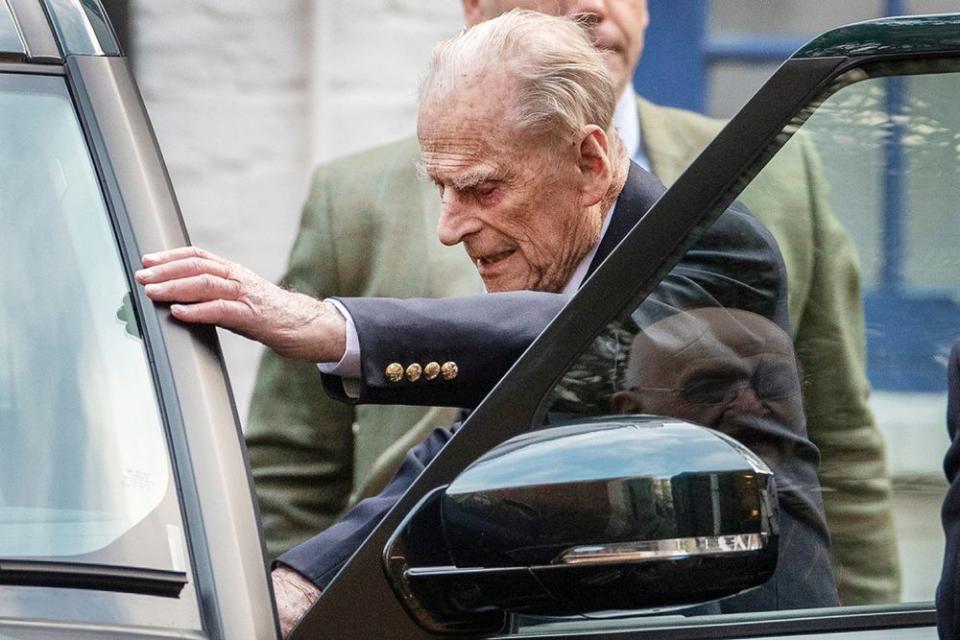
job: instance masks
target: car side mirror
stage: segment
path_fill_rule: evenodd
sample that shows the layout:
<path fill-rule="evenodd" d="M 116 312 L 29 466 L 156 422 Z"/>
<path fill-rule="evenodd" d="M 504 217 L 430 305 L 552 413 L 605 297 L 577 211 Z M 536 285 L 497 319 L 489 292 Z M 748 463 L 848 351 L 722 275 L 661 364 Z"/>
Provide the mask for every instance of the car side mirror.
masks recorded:
<path fill-rule="evenodd" d="M 433 633 L 495 633 L 504 627 L 508 612 L 558 616 L 610 610 L 635 610 L 693 605 L 731 595 L 766 582 L 775 570 L 778 544 L 777 505 L 772 472 L 757 456 L 727 435 L 675 419 L 646 416 L 615 416 L 532 432 L 510 439 L 481 457 L 450 484 L 427 494 L 405 519 L 385 547 L 384 560 L 391 583 L 415 621 Z"/>

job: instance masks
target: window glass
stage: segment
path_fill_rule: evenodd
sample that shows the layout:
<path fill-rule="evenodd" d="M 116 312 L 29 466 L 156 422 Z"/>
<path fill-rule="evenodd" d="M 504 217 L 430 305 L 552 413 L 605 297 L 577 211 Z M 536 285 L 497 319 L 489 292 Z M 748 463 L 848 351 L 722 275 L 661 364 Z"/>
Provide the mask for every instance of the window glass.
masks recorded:
<path fill-rule="evenodd" d="M 892 489 L 893 542 L 901 571 L 899 597 L 903 602 L 930 601 L 938 580 L 943 546 L 938 514 L 945 488 L 941 466 L 947 442 L 944 420 L 946 401 L 946 358 L 953 341 L 960 336 L 960 317 L 957 302 L 960 268 L 955 249 L 960 238 L 954 205 L 960 195 L 960 117 L 954 107 L 960 94 L 960 76 L 954 63 L 935 74 L 937 64 L 916 66 L 917 75 L 870 78 L 849 86 L 829 98 L 806 122 L 802 130 L 821 163 L 822 176 L 828 188 L 821 202 L 846 230 L 858 253 L 866 319 L 867 371 L 872 390 L 868 404 L 883 440 L 888 480 Z M 821 471 L 828 511 L 851 478 L 868 469 L 847 451 L 834 456 L 825 451 Z M 838 504 L 833 527 L 840 532 L 881 525 L 867 512 Z M 865 485 L 862 500 L 869 505 L 872 498 Z M 880 490 L 882 477 L 875 468 L 876 490 Z M 759 188 L 754 183 L 744 194 L 745 199 Z M 799 137 L 787 144 L 797 146 L 805 142 Z"/>
<path fill-rule="evenodd" d="M 62 78 L 0 75 L 0 268 L 3 284 L 0 288 L 0 559 L 29 558 L 186 571 L 186 546 L 158 403 L 126 280 L 94 169 Z"/>
<path fill-rule="evenodd" d="M 579 357 L 544 401 L 544 423 L 615 413 L 656 414 L 707 426 L 734 437 L 761 457 L 776 475 L 780 507 L 779 565 L 773 579 L 759 588 L 716 602 L 669 611 L 671 625 L 683 617 L 851 606 L 888 606 L 893 603 L 930 602 L 939 574 L 942 549 L 939 510 L 945 488 L 940 467 L 947 443 L 945 427 L 946 354 L 959 333 L 960 231 L 954 208 L 960 194 L 960 64 L 926 62 L 851 72 L 783 132 L 770 151 L 771 161 L 739 182 L 746 188 L 643 303 L 614 321 Z M 572 623 L 521 618 L 517 626 L 528 632 L 554 632 Z M 658 624 L 658 618 L 646 616 L 642 625 Z"/>

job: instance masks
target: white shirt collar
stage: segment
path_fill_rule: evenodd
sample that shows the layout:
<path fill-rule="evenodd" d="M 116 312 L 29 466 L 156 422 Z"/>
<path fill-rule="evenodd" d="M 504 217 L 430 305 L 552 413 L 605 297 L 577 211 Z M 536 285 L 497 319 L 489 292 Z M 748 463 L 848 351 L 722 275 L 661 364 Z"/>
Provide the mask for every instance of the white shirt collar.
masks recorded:
<path fill-rule="evenodd" d="M 632 86 L 628 84 L 617 103 L 613 120 L 614 125 L 632 160 L 645 169 L 650 170 L 650 164 L 642 144 L 640 124 L 637 113 L 637 98 Z"/>
<path fill-rule="evenodd" d="M 583 258 L 561 292 L 566 295 L 573 295 L 580 287 L 584 280 L 601 242 L 606 233 L 613 215 L 616 205 L 616 200 L 608 210 L 604 219 L 601 231 L 596 241 L 591 249 Z"/>

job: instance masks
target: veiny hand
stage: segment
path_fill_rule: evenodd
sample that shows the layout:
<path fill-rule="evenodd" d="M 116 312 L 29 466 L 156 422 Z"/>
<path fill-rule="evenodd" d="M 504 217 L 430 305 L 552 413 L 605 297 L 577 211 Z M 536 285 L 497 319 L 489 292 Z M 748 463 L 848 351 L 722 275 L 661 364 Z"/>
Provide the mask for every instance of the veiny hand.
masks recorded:
<path fill-rule="evenodd" d="M 285 290 L 260 277 L 248 269 L 196 247 L 183 247 L 143 256 L 142 262 L 145 268 L 135 273 L 137 282 L 144 285 L 147 296 L 156 302 L 173 302 L 171 313 L 177 319 L 185 322 L 217 325 L 264 344 L 285 357 L 316 362 L 338 362 L 345 351 L 345 320 L 333 304 Z"/>
<path fill-rule="evenodd" d="M 286 638 L 290 632 L 320 596 L 320 590 L 308 580 L 296 571 L 281 565 L 272 571 L 271 575 L 282 637 Z"/>

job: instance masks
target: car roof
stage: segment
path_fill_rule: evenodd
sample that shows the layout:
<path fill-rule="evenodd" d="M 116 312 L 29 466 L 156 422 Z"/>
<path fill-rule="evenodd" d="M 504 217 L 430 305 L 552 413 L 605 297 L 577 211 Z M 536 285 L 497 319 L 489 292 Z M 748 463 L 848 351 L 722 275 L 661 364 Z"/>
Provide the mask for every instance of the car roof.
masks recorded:
<path fill-rule="evenodd" d="M 883 18 L 860 22 L 833 29 L 815 38 L 795 53 L 793 58 L 811 58 L 840 57 L 855 58 L 888 54 L 928 54 L 946 52 L 956 52 L 960 47 L 960 14 L 934 14 Z"/>

